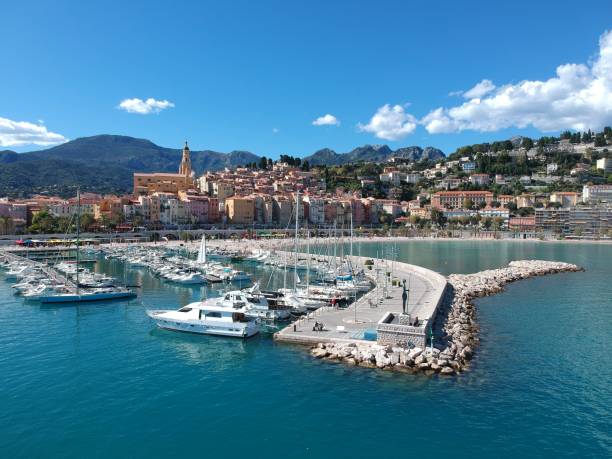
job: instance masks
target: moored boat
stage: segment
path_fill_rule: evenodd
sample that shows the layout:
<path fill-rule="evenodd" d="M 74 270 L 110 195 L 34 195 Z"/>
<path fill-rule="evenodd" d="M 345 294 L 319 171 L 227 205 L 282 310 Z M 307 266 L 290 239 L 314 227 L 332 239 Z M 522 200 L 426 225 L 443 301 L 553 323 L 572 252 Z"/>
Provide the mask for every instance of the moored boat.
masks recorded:
<path fill-rule="evenodd" d="M 154 320 L 159 328 L 175 331 L 203 334 L 244 338 L 252 337 L 259 332 L 259 327 L 255 320 L 247 316 L 247 308 L 222 306 L 205 302 L 196 302 L 187 305 L 177 310 L 148 310 L 147 315 Z"/>

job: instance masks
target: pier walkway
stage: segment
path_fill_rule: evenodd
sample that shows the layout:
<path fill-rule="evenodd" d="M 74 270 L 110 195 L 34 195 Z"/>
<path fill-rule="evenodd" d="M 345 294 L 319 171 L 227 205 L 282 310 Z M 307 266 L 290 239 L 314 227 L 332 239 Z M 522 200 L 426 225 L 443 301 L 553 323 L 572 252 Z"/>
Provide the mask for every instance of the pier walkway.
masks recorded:
<path fill-rule="evenodd" d="M 379 321 L 389 312 L 397 314 L 402 313 L 402 281 L 406 280 L 406 286 L 409 290 L 406 311 L 413 318 L 418 317 L 419 323 L 418 331 L 424 335 L 428 332 L 430 324 L 433 320 L 446 288 L 446 278 L 436 272 L 417 266 L 405 263 L 374 259 L 374 264 L 370 270 L 365 264 L 367 257 L 349 257 L 356 271 L 363 269 L 375 285 L 374 289 L 364 295 L 356 302 L 345 308 L 323 307 L 300 319 L 281 330 L 274 335 L 275 340 L 300 344 L 315 344 L 321 342 L 358 342 L 375 340 Z M 314 322 L 324 323 L 324 331 L 313 331 Z M 400 286 L 392 286 L 392 280 L 397 280 Z M 389 271 L 392 276 L 386 276 Z"/>

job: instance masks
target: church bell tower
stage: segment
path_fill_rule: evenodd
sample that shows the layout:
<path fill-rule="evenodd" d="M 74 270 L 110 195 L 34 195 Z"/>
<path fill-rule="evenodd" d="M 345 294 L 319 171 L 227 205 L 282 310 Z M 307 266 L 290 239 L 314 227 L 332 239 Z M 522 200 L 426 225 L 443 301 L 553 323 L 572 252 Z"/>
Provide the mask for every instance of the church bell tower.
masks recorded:
<path fill-rule="evenodd" d="M 182 153 L 182 159 L 179 170 L 179 174 L 183 175 L 191 179 L 192 170 L 191 166 L 190 151 L 186 140 Z"/>

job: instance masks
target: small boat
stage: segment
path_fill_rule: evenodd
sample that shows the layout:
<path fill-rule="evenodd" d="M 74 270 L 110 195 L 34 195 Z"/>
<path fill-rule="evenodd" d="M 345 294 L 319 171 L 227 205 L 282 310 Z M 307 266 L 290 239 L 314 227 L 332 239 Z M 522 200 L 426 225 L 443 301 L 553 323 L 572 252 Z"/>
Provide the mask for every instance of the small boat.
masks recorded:
<path fill-rule="evenodd" d="M 186 273 L 182 275 L 174 277 L 170 279 L 173 282 L 186 285 L 190 285 L 203 284 L 207 282 L 206 278 L 202 275 L 198 273 L 194 272 L 189 272 L 191 273 Z"/>
<path fill-rule="evenodd" d="M 229 280 L 232 282 L 250 282 L 251 280 L 251 276 L 247 273 L 243 271 L 241 271 L 233 270 L 229 276 Z"/>
<path fill-rule="evenodd" d="M 203 302 L 197 302 L 186 305 L 178 310 L 148 310 L 147 315 L 154 320 L 159 328 L 175 331 L 243 338 L 252 337 L 259 332 L 259 327 L 256 321 L 246 315 L 247 310 L 244 306 L 240 307 L 229 307 Z"/>

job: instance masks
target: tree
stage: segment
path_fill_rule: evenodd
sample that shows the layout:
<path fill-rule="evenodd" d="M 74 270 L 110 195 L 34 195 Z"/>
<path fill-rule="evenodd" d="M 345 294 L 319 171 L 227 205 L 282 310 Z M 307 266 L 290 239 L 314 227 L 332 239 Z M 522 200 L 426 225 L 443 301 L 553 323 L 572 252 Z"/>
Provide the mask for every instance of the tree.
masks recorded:
<path fill-rule="evenodd" d="M 474 205 L 474 203 L 472 199 L 470 198 L 465 198 L 463 202 L 463 208 L 468 209 L 473 209 Z"/>
<path fill-rule="evenodd" d="M 304 160 L 301 167 L 302 171 L 306 171 L 306 172 L 310 171 L 310 165 L 308 160 Z"/>
<path fill-rule="evenodd" d="M 379 222 L 382 224 L 387 225 L 391 223 L 392 223 L 393 219 L 392 215 L 386 212 L 382 212 L 379 218 Z"/>
<path fill-rule="evenodd" d="M 534 143 L 532 139 L 528 137 L 525 137 L 522 139 L 521 146 L 524 148 L 528 150 L 534 147 Z"/>
<path fill-rule="evenodd" d="M 259 169 L 260 169 L 264 170 L 268 168 L 268 159 L 264 156 L 262 156 L 259 161 Z"/>
<path fill-rule="evenodd" d="M 28 229 L 30 233 L 41 234 L 47 234 L 56 233 L 58 229 L 57 224 L 57 218 L 52 215 L 47 209 L 42 209 L 33 216 L 32 223 Z"/>
<path fill-rule="evenodd" d="M 446 223 L 446 218 L 441 210 L 437 209 L 438 208 L 433 208 L 431 211 L 431 222 L 441 227 Z"/>
<path fill-rule="evenodd" d="M 532 207 L 524 207 L 517 210 L 517 214 L 521 217 L 532 215 L 535 213 L 535 209 Z"/>
<path fill-rule="evenodd" d="M 83 231 L 87 230 L 95 221 L 95 220 L 92 214 L 86 213 L 87 214 L 82 214 L 80 217 L 80 229 Z"/>
<path fill-rule="evenodd" d="M 595 136 L 594 145 L 596 147 L 602 147 L 606 145 L 606 141 L 604 135 L 600 133 Z"/>

